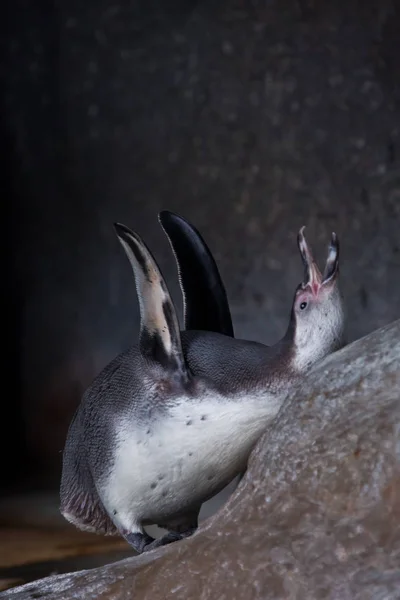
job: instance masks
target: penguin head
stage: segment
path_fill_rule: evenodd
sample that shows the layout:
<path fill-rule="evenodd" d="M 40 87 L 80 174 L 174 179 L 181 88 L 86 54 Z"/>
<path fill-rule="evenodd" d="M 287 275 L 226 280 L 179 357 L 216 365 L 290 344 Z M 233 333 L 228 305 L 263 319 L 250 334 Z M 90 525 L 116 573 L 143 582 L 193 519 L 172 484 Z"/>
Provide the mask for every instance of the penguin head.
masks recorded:
<path fill-rule="evenodd" d="M 322 275 L 313 257 L 311 249 L 306 240 L 304 233 L 305 227 L 301 227 L 298 236 L 298 245 L 304 267 L 304 280 L 298 287 L 295 294 L 292 311 L 292 332 L 294 348 L 294 366 L 296 370 L 303 371 L 308 369 L 316 362 L 343 345 L 344 325 L 344 314 L 343 305 L 338 283 L 339 269 L 339 242 L 336 234 L 332 233 L 325 269 Z"/>

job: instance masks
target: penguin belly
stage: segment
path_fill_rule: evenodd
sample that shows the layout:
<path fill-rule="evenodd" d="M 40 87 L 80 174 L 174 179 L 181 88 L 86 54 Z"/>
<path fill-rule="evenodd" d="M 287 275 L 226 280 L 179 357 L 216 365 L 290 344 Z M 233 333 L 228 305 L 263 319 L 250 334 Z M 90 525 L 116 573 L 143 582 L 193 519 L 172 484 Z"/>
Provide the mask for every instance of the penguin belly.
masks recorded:
<path fill-rule="evenodd" d="M 162 523 L 201 506 L 203 502 L 216 494 L 245 468 L 250 451 L 270 420 L 276 415 L 283 399 L 265 394 L 236 399 L 216 398 L 192 399 L 184 398 L 177 400 L 164 413 L 140 426 L 133 425 L 131 419 L 125 418 L 119 422 L 115 432 L 116 442 L 112 472 L 105 485 L 100 487 L 101 496 L 108 513 L 118 528 L 127 531 L 140 530 L 142 524 Z"/>

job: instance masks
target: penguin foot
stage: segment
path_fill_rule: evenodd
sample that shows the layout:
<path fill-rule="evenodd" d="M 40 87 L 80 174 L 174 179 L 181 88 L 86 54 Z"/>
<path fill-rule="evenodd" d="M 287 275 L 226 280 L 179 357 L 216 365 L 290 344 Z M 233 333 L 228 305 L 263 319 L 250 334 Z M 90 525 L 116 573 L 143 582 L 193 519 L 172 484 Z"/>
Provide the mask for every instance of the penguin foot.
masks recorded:
<path fill-rule="evenodd" d="M 123 533 L 123 536 L 125 539 L 136 552 L 140 554 L 144 552 L 147 546 L 151 545 L 156 540 L 146 533 L 136 532 L 134 533 Z"/>
<path fill-rule="evenodd" d="M 162 546 L 167 545 L 176 541 L 179 541 L 183 536 L 179 533 L 173 532 L 169 532 L 160 538 L 156 539 L 145 547 L 143 551 L 147 552 Z"/>
<path fill-rule="evenodd" d="M 171 531 L 166 534 L 160 538 L 155 540 L 145 547 L 143 551 L 146 552 L 154 549 L 183 539 L 191 536 L 196 531 L 197 527 L 193 527 L 183 532 L 179 532 Z"/>
<path fill-rule="evenodd" d="M 140 554 L 147 552 L 190 536 L 198 529 L 194 527 L 181 533 L 171 531 L 160 538 L 155 539 L 145 533 L 138 533 L 140 532 L 125 534 L 124 537 L 126 540 L 134 549 L 134 550 Z"/>
<path fill-rule="evenodd" d="M 184 531 L 179 534 L 182 537 L 179 539 L 184 539 L 184 538 L 192 536 L 196 531 L 197 530 L 197 526 L 194 526 Z"/>

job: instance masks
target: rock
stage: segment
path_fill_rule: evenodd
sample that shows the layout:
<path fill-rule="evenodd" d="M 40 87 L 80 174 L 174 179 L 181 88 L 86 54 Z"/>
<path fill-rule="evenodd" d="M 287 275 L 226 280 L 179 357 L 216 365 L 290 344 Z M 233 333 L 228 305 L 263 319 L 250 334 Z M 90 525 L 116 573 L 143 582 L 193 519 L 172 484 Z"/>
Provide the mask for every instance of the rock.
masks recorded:
<path fill-rule="evenodd" d="M 93 570 L 51 577 L 0 594 L 12 600 L 24 600 L 44 597 L 48 600 L 63 599 L 161 600 L 172 597 L 176 599 L 251 599 L 326 598 L 338 600 L 399 599 L 400 593 L 400 320 L 350 345 L 329 357 L 313 370 L 301 387 L 293 392 L 274 422 L 257 445 L 251 457 L 248 471 L 240 486 L 220 512 L 204 523 L 194 537 L 139 557 L 134 557 Z"/>

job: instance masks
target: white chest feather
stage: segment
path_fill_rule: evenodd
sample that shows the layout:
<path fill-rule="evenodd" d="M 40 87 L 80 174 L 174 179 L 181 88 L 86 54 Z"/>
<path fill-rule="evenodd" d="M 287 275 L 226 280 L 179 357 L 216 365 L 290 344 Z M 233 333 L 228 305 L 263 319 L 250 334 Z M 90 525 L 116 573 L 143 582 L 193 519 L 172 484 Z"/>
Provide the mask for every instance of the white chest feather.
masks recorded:
<path fill-rule="evenodd" d="M 153 521 L 178 512 L 188 506 L 202 503 L 206 497 L 218 492 L 245 467 L 249 453 L 270 420 L 277 414 L 283 398 L 269 396 L 264 393 L 234 401 L 221 398 L 211 398 L 189 401 L 184 398 L 168 411 L 167 415 L 145 426 L 140 426 L 127 420 L 117 428 L 117 441 L 113 474 L 103 492 L 103 500 L 110 515 L 114 515 L 117 524 L 131 530 L 141 521 Z"/>

